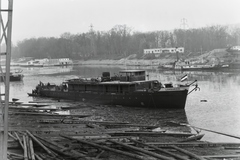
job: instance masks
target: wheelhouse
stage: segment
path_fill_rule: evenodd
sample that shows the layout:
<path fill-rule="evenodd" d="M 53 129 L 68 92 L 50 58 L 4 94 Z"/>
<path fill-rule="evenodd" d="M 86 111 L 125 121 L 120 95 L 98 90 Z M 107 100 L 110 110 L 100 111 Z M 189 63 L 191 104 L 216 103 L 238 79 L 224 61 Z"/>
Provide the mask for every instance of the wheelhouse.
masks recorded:
<path fill-rule="evenodd" d="M 102 81 L 95 79 L 91 78 L 91 79 L 84 78 L 78 79 L 73 79 L 69 80 L 64 84 L 67 85 L 68 91 L 87 92 L 93 92 L 100 93 L 98 92 L 107 93 L 112 93 L 110 94 L 119 93 L 128 93 L 136 91 L 144 90 L 148 90 L 152 88 L 153 88 L 154 85 L 158 84 L 158 81 L 154 80 L 150 80 L 146 81 L 145 78 L 146 75 L 144 70 L 121 70 L 119 73 L 118 77 L 114 77 L 108 78 L 110 77 L 110 73 L 103 72 L 103 76 Z"/>

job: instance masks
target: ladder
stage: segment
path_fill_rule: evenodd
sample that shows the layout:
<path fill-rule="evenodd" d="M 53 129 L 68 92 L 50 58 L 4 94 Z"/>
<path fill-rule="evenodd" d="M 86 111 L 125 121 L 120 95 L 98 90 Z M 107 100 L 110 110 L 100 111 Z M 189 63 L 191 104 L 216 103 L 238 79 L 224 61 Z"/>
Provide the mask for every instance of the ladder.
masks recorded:
<path fill-rule="evenodd" d="M 12 22 L 13 0 L 0 0 L 0 75 L 2 76 L 3 80 L 0 85 L 0 160 L 7 160 L 7 156 L 8 136 L 8 114 L 9 90 L 10 72 L 11 50 L 11 46 L 12 26 Z M 4 1 L 4 3 L 1 2 Z"/>

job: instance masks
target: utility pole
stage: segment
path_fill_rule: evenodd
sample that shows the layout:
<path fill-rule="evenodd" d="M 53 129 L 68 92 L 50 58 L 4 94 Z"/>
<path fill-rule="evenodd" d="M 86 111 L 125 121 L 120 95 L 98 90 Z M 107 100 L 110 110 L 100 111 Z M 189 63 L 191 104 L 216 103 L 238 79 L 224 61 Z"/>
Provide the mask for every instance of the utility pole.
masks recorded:
<path fill-rule="evenodd" d="M 9 95 L 9 89 L 10 71 L 11 51 L 11 46 L 12 26 L 12 20 L 13 4 L 13 0 L 4 0 L 8 2 L 7 4 L 7 8 L 3 8 L 2 4 L 2 0 L 0 0 L 0 75 L 2 79 L 3 77 L 3 85 L 1 85 L 0 92 L 0 145 L 1 143 L 0 150 L 0 160 L 7 160 L 7 156 L 8 138 L 8 115 Z M 2 45 L 3 47 L 5 44 L 5 49 L 3 52 L 1 49 Z M 6 41 L 3 44 L 2 41 Z M 3 72 L 3 68 L 5 69 Z"/>
<path fill-rule="evenodd" d="M 184 30 L 184 40 L 183 45 L 185 51 L 186 43 L 186 29 L 188 28 L 187 19 L 184 18 L 182 19 L 181 20 L 180 28 Z"/>
<path fill-rule="evenodd" d="M 95 55 L 94 56 L 96 55 L 96 49 L 95 45 L 94 34 L 93 26 L 91 23 L 90 28 L 90 39 L 91 43 L 90 41 L 91 45 L 91 49 L 90 53 L 91 51 L 91 56 Z"/>
<path fill-rule="evenodd" d="M 184 29 L 184 30 L 188 28 L 187 19 L 183 18 L 182 20 L 181 18 L 181 23 L 180 28 Z"/>

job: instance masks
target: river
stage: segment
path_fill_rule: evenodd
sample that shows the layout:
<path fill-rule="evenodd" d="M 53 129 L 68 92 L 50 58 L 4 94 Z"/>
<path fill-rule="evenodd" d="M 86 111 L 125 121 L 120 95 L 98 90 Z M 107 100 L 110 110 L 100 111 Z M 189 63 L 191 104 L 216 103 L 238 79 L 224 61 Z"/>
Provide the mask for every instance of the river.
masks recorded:
<path fill-rule="evenodd" d="M 96 106 L 88 108 L 82 108 L 79 112 L 93 114 L 95 115 L 95 119 L 104 119 L 102 117 L 108 115 L 108 119 L 118 121 L 123 121 L 123 119 L 128 122 L 154 125 L 158 125 L 163 128 L 170 128 L 175 124 L 171 124 L 172 121 L 177 122 L 181 122 L 183 127 L 186 122 L 193 126 L 234 135 L 240 137 L 240 70 L 234 70 L 210 72 L 202 71 L 181 72 L 167 71 L 162 71 L 152 68 L 141 68 L 146 69 L 150 79 L 157 79 L 164 83 L 165 82 L 176 82 L 182 76 L 187 74 L 189 79 L 185 82 L 190 82 L 196 79 L 200 88 L 200 91 L 192 92 L 188 97 L 185 110 L 162 110 L 139 108 L 133 108 L 118 106 Z M 123 66 L 93 66 L 73 66 L 65 67 L 21 68 L 23 71 L 24 77 L 22 82 L 10 82 L 10 100 L 13 98 L 17 98 L 22 102 L 26 103 L 35 100 L 27 95 L 40 81 L 44 83 L 48 82 L 58 84 L 65 80 L 76 77 L 99 77 L 103 71 L 109 71 L 113 75 L 121 69 L 127 69 Z M 236 142 L 240 143 L 240 139 L 232 138 L 218 134 L 202 130 L 200 131 L 205 134 L 202 140 L 213 142 Z M 60 102 L 51 105 L 69 106 L 78 105 L 78 102 Z"/>

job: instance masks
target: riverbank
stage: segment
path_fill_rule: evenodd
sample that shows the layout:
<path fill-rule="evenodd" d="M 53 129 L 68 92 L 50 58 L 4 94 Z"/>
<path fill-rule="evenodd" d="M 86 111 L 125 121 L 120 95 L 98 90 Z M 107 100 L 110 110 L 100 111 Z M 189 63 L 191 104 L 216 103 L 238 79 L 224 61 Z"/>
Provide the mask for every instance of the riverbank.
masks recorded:
<path fill-rule="evenodd" d="M 82 65 L 120 65 L 137 66 L 160 66 L 158 65 L 163 64 L 174 61 L 170 59 L 155 59 L 151 60 L 139 59 L 125 59 L 115 60 L 107 59 L 105 60 L 91 60 L 83 61 L 83 60 L 75 62 L 75 64 Z"/>

